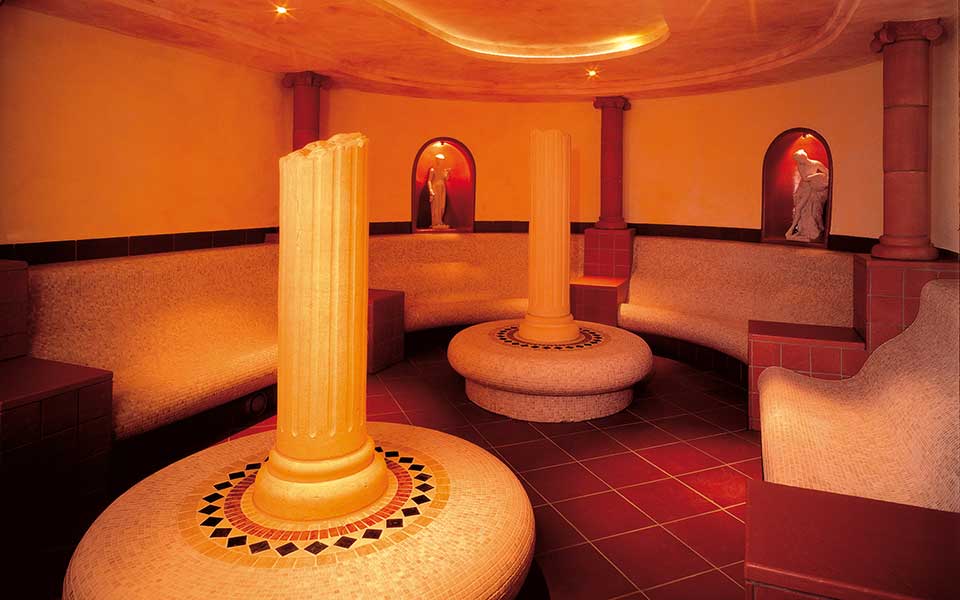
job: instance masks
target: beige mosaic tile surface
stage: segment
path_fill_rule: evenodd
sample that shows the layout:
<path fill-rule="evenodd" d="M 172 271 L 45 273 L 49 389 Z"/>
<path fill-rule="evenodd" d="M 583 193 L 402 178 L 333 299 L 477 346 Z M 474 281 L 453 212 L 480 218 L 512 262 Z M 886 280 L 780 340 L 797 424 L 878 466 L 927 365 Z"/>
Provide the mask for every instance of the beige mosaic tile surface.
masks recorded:
<path fill-rule="evenodd" d="M 273 432 L 251 436 L 211 448 L 176 463 L 143 481 L 118 499 L 90 528 L 73 557 L 64 584 L 64 599 L 77 600 L 92 598 L 277 598 L 310 597 L 319 593 L 342 598 L 387 599 L 512 598 L 521 586 L 532 558 L 534 534 L 532 510 L 526 494 L 513 474 L 489 453 L 461 439 L 431 430 L 387 423 L 369 423 L 369 429 L 395 475 L 385 498 L 361 512 L 322 522 L 283 522 L 258 513 L 249 501 L 249 485 L 273 442 Z"/>

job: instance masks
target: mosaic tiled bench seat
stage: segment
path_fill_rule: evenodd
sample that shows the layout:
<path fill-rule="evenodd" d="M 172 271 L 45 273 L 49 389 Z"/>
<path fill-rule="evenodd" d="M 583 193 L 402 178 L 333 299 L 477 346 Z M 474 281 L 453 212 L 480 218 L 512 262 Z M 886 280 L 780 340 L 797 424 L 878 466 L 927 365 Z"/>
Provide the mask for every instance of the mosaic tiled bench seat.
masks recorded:
<path fill-rule="evenodd" d="M 367 367 L 368 373 L 375 373 L 404 359 L 404 292 L 390 290 L 368 289 L 368 358 Z"/>
<path fill-rule="evenodd" d="M 960 301 L 958 280 L 937 280 L 924 286 L 917 318 L 903 333 L 881 345 L 866 361 L 856 376 L 840 381 L 815 379 L 778 367 L 769 367 L 759 376 L 759 401 L 763 432 L 763 458 L 765 479 L 772 482 L 936 509 L 960 512 Z"/>

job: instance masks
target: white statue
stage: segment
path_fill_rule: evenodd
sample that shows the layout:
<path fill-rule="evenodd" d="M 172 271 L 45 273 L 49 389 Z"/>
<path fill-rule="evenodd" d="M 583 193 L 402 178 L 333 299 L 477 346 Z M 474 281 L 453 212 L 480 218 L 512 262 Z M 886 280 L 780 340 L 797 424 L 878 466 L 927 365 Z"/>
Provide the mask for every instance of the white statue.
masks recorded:
<path fill-rule="evenodd" d="M 824 229 L 823 215 L 829 187 L 829 171 L 821 162 L 809 158 L 804 149 L 799 149 L 792 155 L 797 165 L 794 177 L 793 208 L 792 222 L 786 234 L 786 239 L 807 242 L 817 240 L 822 236 Z"/>
<path fill-rule="evenodd" d="M 441 167 L 441 161 L 445 157 L 441 154 L 435 155 L 435 166 L 430 168 L 427 177 L 427 184 L 429 192 L 429 198 L 431 210 L 431 229 L 447 229 L 450 227 L 442 221 L 446 207 L 446 182 L 449 177 L 451 169 Z"/>

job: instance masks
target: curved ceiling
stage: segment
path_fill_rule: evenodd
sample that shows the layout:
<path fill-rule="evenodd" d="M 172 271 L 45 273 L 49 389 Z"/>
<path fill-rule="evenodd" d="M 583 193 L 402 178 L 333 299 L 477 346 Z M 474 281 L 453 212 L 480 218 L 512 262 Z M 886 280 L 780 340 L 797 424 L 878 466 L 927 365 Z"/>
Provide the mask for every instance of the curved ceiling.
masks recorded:
<path fill-rule="evenodd" d="M 957 4 L 948 0 L 685 0 L 372 0 L 274 0 L 288 7 L 287 15 L 278 15 L 269 0 L 13 0 L 13 4 L 139 37 L 161 41 L 229 60 L 276 72 L 311 70 L 329 76 L 335 84 L 404 95 L 507 100 L 583 99 L 599 95 L 664 96 L 732 89 L 807 77 L 861 65 L 878 58 L 868 47 L 873 33 L 884 21 L 956 16 Z M 587 68 L 599 75 L 586 77 Z"/>

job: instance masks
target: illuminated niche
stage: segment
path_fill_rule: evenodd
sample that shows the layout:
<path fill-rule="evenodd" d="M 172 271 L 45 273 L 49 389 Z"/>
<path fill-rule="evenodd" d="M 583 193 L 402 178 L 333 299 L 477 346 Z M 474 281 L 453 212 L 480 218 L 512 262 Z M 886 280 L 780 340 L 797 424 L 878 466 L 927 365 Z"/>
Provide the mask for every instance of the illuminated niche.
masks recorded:
<path fill-rule="evenodd" d="M 832 204 L 832 192 L 834 173 L 830 149 L 822 135 L 813 130 L 805 128 L 792 128 L 781 133 L 772 141 L 764 156 L 762 176 L 762 241 L 767 242 L 826 247 L 830 229 Z M 815 225 L 819 225 L 819 235 L 813 237 L 810 233 Z M 799 204 L 799 213 L 794 212 L 795 198 Z"/>
<path fill-rule="evenodd" d="M 417 233 L 472 232 L 474 227 L 475 205 L 475 164 L 472 154 L 462 142 L 449 137 L 438 137 L 429 140 L 421 146 L 414 160 L 412 178 L 412 230 Z M 437 210 L 442 202 L 442 214 Z"/>

